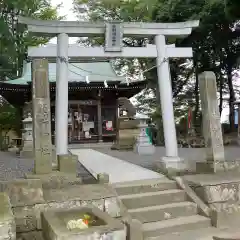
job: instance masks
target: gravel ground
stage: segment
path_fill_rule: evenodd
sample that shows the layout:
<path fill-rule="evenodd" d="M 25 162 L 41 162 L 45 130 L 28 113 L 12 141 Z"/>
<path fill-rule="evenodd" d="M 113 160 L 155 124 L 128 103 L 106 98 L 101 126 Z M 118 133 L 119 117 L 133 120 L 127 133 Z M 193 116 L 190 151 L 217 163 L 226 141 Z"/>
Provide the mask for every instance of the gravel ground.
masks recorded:
<path fill-rule="evenodd" d="M 18 178 L 23 178 L 25 173 L 32 173 L 34 164 L 33 159 L 19 158 L 14 153 L 6 152 L 0 152 L 0 180 L 8 180 Z M 141 156 L 133 152 L 119 151 L 112 151 L 109 146 L 104 146 L 100 148 L 94 147 L 94 149 L 117 158 L 151 169 L 157 161 L 158 162 L 165 154 L 165 149 L 162 147 L 157 147 L 154 155 L 148 156 Z M 179 153 L 180 157 L 184 158 L 189 165 L 189 168 L 194 168 L 196 161 L 204 161 L 204 149 L 180 148 Z M 227 161 L 235 160 L 240 158 L 240 147 L 225 147 L 225 157 Z M 84 167 L 78 162 L 78 175 L 83 177 L 84 181 L 92 181 L 92 177 Z M 73 147 L 76 148 L 80 148 L 80 145 Z"/>
<path fill-rule="evenodd" d="M 24 158 L 16 156 L 16 154 L 11 152 L 1 152 L 0 150 L 0 180 L 9 180 L 19 178 L 24 178 L 25 173 L 32 173 L 34 168 L 34 160 L 32 159 Z M 78 171 L 78 176 L 81 176 L 85 182 L 92 182 L 95 180 L 94 179 L 88 171 L 78 162 L 78 168 L 77 173 Z"/>

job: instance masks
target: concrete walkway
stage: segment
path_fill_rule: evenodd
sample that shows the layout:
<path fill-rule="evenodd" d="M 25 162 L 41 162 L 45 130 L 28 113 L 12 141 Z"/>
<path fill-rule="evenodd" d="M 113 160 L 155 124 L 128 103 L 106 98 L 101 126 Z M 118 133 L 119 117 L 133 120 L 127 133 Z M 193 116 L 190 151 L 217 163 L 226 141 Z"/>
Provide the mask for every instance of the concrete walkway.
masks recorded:
<path fill-rule="evenodd" d="M 155 172 L 142 167 L 111 156 L 92 149 L 70 149 L 70 152 L 78 156 L 78 161 L 97 179 L 97 174 L 102 173 L 106 173 L 109 175 L 109 179 L 110 183 L 116 183 L 129 181 L 162 178 L 163 180 L 166 179 L 164 175 L 159 174 Z"/>

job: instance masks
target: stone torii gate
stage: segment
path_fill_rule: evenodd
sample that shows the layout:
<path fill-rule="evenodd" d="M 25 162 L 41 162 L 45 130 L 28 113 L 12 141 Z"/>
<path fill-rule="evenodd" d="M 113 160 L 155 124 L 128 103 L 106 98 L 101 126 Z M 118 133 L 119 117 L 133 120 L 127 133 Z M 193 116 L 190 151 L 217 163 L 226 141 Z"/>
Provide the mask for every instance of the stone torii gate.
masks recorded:
<path fill-rule="evenodd" d="M 191 21 L 179 23 L 148 23 L 136 22 L 124 23 L 120 22 L 102 23 L 78 22 L 60 21 L 36 20 L 23 17 L 19 17 L 19 23 L 28 25 L 28 31 L 36 35 L 53 37 L 57 36 L 57 48 L 53 46 L 45 47 L 33 47 L 28 50 L 28 56 L 31 58 L 46 58 L 52 61 L 57 61 L 56 101 L 56 155 L 68 154 L 68 61 L 76 61 L 76 59 L 88 59 L 123 58 L 157 58 L 157 63 L 158 81 L 160 92 L 161 105 L 163 122 L 166 152 L 166 156 L 162 160 L 166 165 L 166 167 L 171 167 L 178 168 L 181 163 L 180 159 L 178 155 L 178 150 L 174 117 L 171 80 L 169 68 L 169 58 L 181 58 L 192 57 L 192 48 L 178 48 L 166 45 L 166 37 L 171 36 L 179 37 L 191 34 L 193 28 L 198 27 L 200 21 Z M 103 36 L 105 33 L 105 47 L 80 47 L 69 48 L 69 37 L 78 37 Z M 155 45 L 148 45 L 145 47 L 122 47 L 122 36 L 155 37 Z"/>

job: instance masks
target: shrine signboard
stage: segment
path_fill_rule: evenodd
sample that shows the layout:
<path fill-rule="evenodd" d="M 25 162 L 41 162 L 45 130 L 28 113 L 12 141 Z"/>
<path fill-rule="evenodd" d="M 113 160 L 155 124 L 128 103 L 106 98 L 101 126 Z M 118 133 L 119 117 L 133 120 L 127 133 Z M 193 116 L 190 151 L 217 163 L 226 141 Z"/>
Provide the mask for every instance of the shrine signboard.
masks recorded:
<path fill-rule="evenodd" d="M 50 102 L 49 90 L 48 73 L 48 61 L 45 59 L 37 59 L 32 62 L 33 72 L 32 91 L 33 97 L 32 95 L 33 109 L 33 134 L 35 159 L 34 163 L 34 169 L 36 174 L 46 174 L 52 172 L 52 153 L 51 130 L 51 125 Z"/>
<path fill-rule="evenodd" d="M 122 41 L 123 35 L 121 23 L 120 21 L 112 21 L 114 22 L 106 23 L 105 42 L 105 52 L 121 52 L 122 50 Z"/>

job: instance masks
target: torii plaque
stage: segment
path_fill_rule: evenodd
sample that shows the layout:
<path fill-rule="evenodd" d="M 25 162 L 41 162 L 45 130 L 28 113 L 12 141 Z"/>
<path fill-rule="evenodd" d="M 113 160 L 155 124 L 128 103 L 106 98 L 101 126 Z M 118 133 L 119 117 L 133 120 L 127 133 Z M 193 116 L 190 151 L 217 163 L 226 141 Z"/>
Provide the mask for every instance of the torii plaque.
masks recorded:
<path fill-rule="evenodd" d="M 123 35 L 122 30 L 122 26 L 120 21 L 113 21 L 115 22 L 106 23 L 105 43 L 105 51 L 108 52 L 121 52 L 122 50 L 122 41 Z"/>

